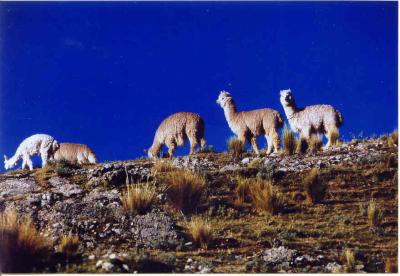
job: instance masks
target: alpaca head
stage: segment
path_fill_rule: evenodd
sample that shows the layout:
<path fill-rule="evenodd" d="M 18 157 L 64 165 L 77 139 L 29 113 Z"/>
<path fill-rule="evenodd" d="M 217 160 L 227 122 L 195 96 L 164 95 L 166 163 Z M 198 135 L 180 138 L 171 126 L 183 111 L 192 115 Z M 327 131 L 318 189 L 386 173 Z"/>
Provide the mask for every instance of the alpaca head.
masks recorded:
<path fill-rule="evenodd" d="M 154 159 L 158 159 L 160 157 L 161 149 L 162 148 L 158 149 L 157 147 L 153 147 L 153 146 L 147 150 L 148 157 Z"/>
<path fill-rule="evenodd" d="M 294 101 L 294 99 L 292 95 L 292 93 L 290 89 L 285 89 L 287 90 L 281 90 L 280 93 L 280 101 L 283 106 L 289 106 L 293 105 Z"/>
<path fill-rule="evenodd" d="M 224 91 L 221 91 L 218 98 L 216 102 L 218 104 L 223 108 L 229 103 L 231 103 L 233 101 L 232 97 L 229 92 L 222 90 Z"/>
<path fill-rule="evenodd" d="M 13 168 L 16 164 L 16 162 L 11 158 L 12 159 L 7 159 L 7 157 L 8 156 L 4 155 L 4 168 L 7 170 Z"/>

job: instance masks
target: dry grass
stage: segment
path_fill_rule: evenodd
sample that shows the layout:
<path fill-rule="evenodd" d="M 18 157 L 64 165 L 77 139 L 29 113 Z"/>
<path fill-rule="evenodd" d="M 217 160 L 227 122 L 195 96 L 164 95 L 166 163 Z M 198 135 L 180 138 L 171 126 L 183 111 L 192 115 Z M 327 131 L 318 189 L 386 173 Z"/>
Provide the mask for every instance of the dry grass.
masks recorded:
<path fill-rule="evenodd" d="M 385 261 L 385 272 L 388 273 L 396 273 L 398 272 L 398 268 L 397 259 L 393 258 L 386 258 Z"/>
<path fill-rule="evenodd" d="M 0 214 L 0 267 L 2 271 L 7 273 L 12 272 L 24 273 L 32 272 L 34 268 L 39 266 L 44 258 L 48 255 L 50 247 L 50 243 L 41 235 L 37 231 L 30 218 L 19 218 L 14 211 L 8 211 Z"/>
<path fill-rule="evenodd" d="M 368 216 L 368 224 L 371 226 L 375 227 L 380 226 L 381 222 L 382 222 L 383 214 L 376 202 L 376 201 L 372 199 L 369 203 L 367 212 Z"/>
<path fill-rule="evenodd" d="M 135 215 L 138 214 L 142 215 L 149 211 L 154 200 L 155 199 L 156 191 L 155 187 L 149 183 L 144 184 L 140 183 L 136 184 L 127 185 L 127 189 L 122 195 L 121 199 L 122 203 L 122 207 L 125 212 Z"/>
<path fill-rule="evenodd" d="M 232 156 L 234 158 L 240 158 L 241 154 L 245 151 L 245 143 L 235 137 L 233 137 L 229 139 L 227 145 L 228 143 L 228 151 Z"/>
<path fill-rule="evenodd" d="M 311 138 L 307 140 L 308 146 L 308 151 L 312 153 L 316 153 L 320 151 L 321 151 L 322 147 L 322 141 L 321 137 L 317 136 L 311 136 Z"/>
<path fill-rule="evenodd" d="M 153 175 L 157 175 L 159 173 L 165 173 L 177 170 L 177 167 L 173 165 L 171 161 L 169 160 L 157 160 L 154 164 L 151 170 L 151 171 Z"/>
<path fill-rule="evenodd" d="M 49 165 L 42 168 L 36 169 L 35 172 L 34 176 L 37 183 L 38 182 L 42 187 L 47 188 L 50 186 L 50 185 L 48 181 L 50 178 L 57 175 L 55 171 L 55 167 L 53 165 Z"/>
<path fill-rule="evenodd" d="M 396 130 L 392 132 L 389 136 L 387 140 L 388 146 L 392 147 L 394 146 L 398 146 L 398 131 L 396 128 Z"/>
<path fill-rule="evenodd" d="M 295 135 L 291 130 L 289 127 L 285 126 L 282 133 L 283 139 L 283 146 L 285 154 L 289 155 L 293 155 L 295 153 L 296 149 L 296 140 Z"/>
<path fill-rule="evenodd" d="M 304 187 L 306 194 L 306 196 L 308 203 L 313 204 L 320 203 L 323 199 L 325 195 L 326 189 L 326 185 L 320 181 L 319 173 L 317 169 L 312 169 L 304 179 Z"/>
<path fill-rule="evenodd" d="M 344 253 L 346 262 L 345 267 L 345 272 L 348 273 L 355 272 L 356 267 L 356 263 L 355 254 L 353 250 L 349 249 L 345 249 Z"/>
<path fill-rule="evenodd" d="M 237 205 L 241 205 L 245 202 L 250 202 L 251 200 L 251 189 L 250 187 L 252 179 L 246 178 L 238 178 L 237 181 L 237 185 L 235 190 L 237 198 L 236 201 Z"/>
<path fill-rule="evenodd" d="M 183 170 L 177 170 L 167 173 L 163 179 L 163 180 L 167 186 L 166 193 L 170 202 L 176 209 L 180 210 L 184 213 L 189 213 L 197 209 L 204 191 L 205 189 L 205 179 L 198 175 L 189 171 Z"/>
<path fill-rule="evenodd" d="M 278 211 L 282 209 L 283 202 L 281 194 L 273 187 L 272 181 L 268 180 L 261 180 L 257 178 L 252 180 L 249 184 L 250 192 L 253 206 L 257 210 L 262 212 L 266 212 L 272 215 L 276 214 Z"/>
<path fill-rule="evenodd" d="M 199 217 L 192 217 L 190 221 L 187 224 L 188 233 L 189 233 L 192 240 L 195 245 L 202 248 L 207 249 L 213 239 L 213 237 L 211 231 L 211 226 L 209 222 Z"/>
<path fill-rule="evenodd" d="M 251 168 L 256 168 L 256 169 L 261 167 L 263 164 L 263 160 L 260 158 L 254 158 L 253 160 L 249 162 L 248 167 Z"/>
<path fill-rule="evenodd" d="M 68 234 L 70 235 L 64 235 L 61 239 L 58 249 L 62 254 L 68 258 L 75 257 L 79 247 L 79 237 L 80 236 Z"/>

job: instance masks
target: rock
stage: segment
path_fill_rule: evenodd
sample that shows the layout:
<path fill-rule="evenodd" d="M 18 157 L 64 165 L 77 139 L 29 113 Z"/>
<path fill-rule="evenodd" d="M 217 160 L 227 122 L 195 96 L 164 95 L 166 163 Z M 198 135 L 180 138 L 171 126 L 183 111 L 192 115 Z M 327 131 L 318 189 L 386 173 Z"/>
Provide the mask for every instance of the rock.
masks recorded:
<path fill-rule="evenodd" d="M 81 194 L 84 192 L 78 185 L 74 184 L 69 184 L 71 183 L 67 180 L 63 178 L 57 177 L 53 177 L 49 179 L 49 183 L 55 188 L 50 189 L 53 193 L 57 193 L 62 195 L 65 197 L 69 197 Z"/>
<path fill-rule="evenodd" d="M 263 258 L 265 262 L 269 265 L 275 265 L 281 263 L 288 262 L 289 264 L 293 262 L 294 259 L 298 254 L 296 250 L 290 250 L 283 246 L 279 246 L 281 247 L 268 249 L 264 252 L 264 256 Z"/>
<path fill-rule="evenodd" d="M 183 243 L 183 234 L 177 230 L 177 227 L 174 221 L 169 215 L 164 212 L 156 210 L 153 211 L 144 215 L 139 215 L 134 217 L 132 223 L 133 223 L 131 231 L 138 247 L 139 246 L 150 248 L 170 248 L 175 249 L 178 245 Z"/>
<path fill-rule="evenodd" d="M 249 164 L 250 162 L 250 158 L 247 157 L 245 158 L 240 162 L 245 165 L 245 164 Z"/>
<path fill-rule="evenodd" d="M 108 262 L 103 262 L 101 266 L 103 270 L 104 269 L 106 271 L 111 271 L 113 269 L 114 265 L 112 263 Z"/>
<path fill-rule="evenodd" d="M 22 195 L 39 191 L 40 190 L 40 186 L 31 178 L 25 178 L 23 179 L 7 179 L 3 181 L 1 181 L 0 190 L 0 199 L 3 198 L 11 196 Z"/>

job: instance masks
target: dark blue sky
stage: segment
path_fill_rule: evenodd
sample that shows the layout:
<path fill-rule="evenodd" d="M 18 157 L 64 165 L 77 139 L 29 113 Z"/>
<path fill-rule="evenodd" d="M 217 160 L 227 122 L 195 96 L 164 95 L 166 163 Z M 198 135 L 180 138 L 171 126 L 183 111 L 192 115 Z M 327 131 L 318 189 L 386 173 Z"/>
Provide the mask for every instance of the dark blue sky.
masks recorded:
<path fill-rule="evenodd" d="M 332 104 L 342 112 L 345 122 L 340 133 L 348 139 L 351 133 L 369 135 L 390 132 L 397 127 L 397 2 L 326 2 L 246 3 L 230 2 L 176 3 L 138 2 L 57 3 L 45 2 L 15 3 L 0 2 L 0 35 L 1 127 L 0 152 L 12 156 L 21 140 L 35 133 L 48 133 L 61 142 L 76 142 L 88 144 L 95 150 L 100 161 L 132 159 L 144 155 L 143 150 L 151 145 L 155 131 L 162 119 L 177 111 L 197 111 L 206 121 L 206 140 L 220 150 L 225 150 L 227 140 L 232 134 L 225 120 L 223 111 L 215 102 L 220 90 L 229 90 L 234 97 L 240 110 L 270 107 L 284 113 L 279 101 L 279 90 L 291 88 L 299 106 L 324 103 Z"/>

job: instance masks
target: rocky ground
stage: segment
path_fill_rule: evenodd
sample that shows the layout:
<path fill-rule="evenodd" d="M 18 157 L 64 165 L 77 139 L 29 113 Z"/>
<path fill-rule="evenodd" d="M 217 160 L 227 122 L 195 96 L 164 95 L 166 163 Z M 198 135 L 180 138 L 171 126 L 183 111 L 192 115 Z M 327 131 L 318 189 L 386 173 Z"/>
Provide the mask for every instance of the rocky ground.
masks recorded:
<path fill-rule="evenodd" d="M 213 241 L 207 250 L 196 248 L 185 231 L 185 222 L 190 216 L 172 209 L 162 189 L 158 192 L 156 202 L 147 214 L 132 216 L 122 210 L 121 195 L 125 189 L 127 176 L 131 182 L 153 182 L 161 187 L 162 183 L 154 182 L 152 173 L 153 161 L 147 159 L 108 163 L 62 170 L 38 169 L 31 172 L 21 170 L 0 174 L 0 211 L 15 209 L 21 214 L 29 214 L 40 232 L 51 240 L 55 249 L 45 265 L 38 270 L 42 272 L 197 272 L 204 273 L 223 272 L 337 272 L 345 265 L 344 250 L 349 248 L 355 252 L 356 270 L 360 272 L 384 272 L 385 259 L 397 257 L 398 202 L 397 165 L 397 147 L 388 145 L 384 139 L 369 139 L 345 143 L 331 150 L 317 153 L 290 156 L 278 155 L 259 157 L 246 153 L 236 161 L 228 153 L 204 153 L 172 159 L 174 166 L 194 171 L 206 179 L 207 187 L 196 213 L 208 220 L 212 226 Z M 235 205 L 236 194 L 235 189 L 237 176 L 271 179 L 288 202 L 288 208 L 274 215 L 256 212 L 250 204 Z M 307 204 L 302 180 L 313 167 L 319 169 L 321 180 L 328 186 L 325 198 L 318 204 Z M 74 258 L 62 259 L 55 252 L 61 236 L 70 233 L 80 236 L 78 253 Z M 383 215 L 382 223 L 377 227 L 368 225 L 367 207 L 372 197 L 376 201 Z"/>

